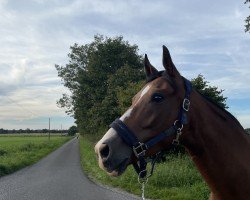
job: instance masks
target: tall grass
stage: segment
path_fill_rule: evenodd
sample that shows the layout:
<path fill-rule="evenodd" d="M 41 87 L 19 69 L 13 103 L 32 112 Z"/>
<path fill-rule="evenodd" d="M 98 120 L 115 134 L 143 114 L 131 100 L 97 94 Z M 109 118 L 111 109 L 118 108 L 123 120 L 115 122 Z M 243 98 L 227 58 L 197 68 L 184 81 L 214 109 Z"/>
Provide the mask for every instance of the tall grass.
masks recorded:
<path fill-rule="evenodd" d="M 155 199 L 170 200 L 207 200 L 209 195 L 209 190 L 205 183 L 202 179 L 199 173 L 196 169 L 192 162 L 187 155 L 183 154 L 176 155 L 170 154 L 167 158 L 166 162 L 157 164 L 156 169 L 153 176 L 149 180 L 146 186 L 145 194 L 147 198 Z M 139 195 L 141 194 L 140 187 L 137 181 L 137 175 L 132 167 L 128 167 L 125 173 L 121 176 L 116 178 L 110 177 L 103 171 L 98 167 L 97 163 L 96 156 L 93 149 L 95 140 L 93 137 L 85 136 L 80 140 L 81 161 L 84 171 L 88 174 L 90 178 L 94 180 L 114 187 L 121 188 L 129 192 Z"/>
<path fill-rule="evenodd" d="M 49 142 L 48 137 L 43 137 L 31 136 L 27 137 L 19 136 L 1 136 L 0 139 L 0 177 L 4 175 L 9 174 L 19 169 L 32 164 L 36 162 L 46 155 L 54 150 L 70 139 L 70 137 L 65 137 L 55 136 L 51 137 Z"/>

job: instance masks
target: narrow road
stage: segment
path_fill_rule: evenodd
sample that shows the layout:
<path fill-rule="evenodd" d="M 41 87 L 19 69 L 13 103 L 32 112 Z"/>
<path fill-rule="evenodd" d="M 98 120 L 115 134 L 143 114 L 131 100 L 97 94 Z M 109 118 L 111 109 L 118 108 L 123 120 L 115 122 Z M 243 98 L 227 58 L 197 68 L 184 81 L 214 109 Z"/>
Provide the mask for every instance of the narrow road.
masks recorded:
<path fill-rule="evenodd" d="M 79 143 L 77 139 L 73 139 L 37 163 L 29 167 L 27 167 L 13 174 L 0 178 L 0 200 L 128 200 L 139 199 L 126 193 L 108 189 L 93 183 L 86 177 L 82 171 L 80 163 Z"/>

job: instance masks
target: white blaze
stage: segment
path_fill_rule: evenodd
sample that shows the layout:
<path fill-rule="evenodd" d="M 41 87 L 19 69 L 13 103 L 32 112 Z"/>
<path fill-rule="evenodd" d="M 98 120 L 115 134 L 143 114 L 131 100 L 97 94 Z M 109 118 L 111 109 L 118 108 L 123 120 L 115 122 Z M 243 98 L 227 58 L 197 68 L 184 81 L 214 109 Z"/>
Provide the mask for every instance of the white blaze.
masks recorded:
<path fill-rule="evenodd" d="M 129 118 L 132 112 L 133 108 L 129 108 L 120 118 L 121 121 L 123 121 L 127 118 Z"/>
<path fill-rule="evenodd" d="M 141 93 L 140 97 L 138 101 L 149 91 L 150 87 L 150 85 L 147 85 L 143 90 Z"/>

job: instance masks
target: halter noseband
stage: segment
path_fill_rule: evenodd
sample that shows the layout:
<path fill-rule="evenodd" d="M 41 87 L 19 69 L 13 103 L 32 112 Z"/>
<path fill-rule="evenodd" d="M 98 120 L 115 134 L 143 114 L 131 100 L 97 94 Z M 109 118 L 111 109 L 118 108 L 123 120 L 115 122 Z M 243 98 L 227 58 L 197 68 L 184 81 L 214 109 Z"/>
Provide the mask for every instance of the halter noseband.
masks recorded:
<path fill-rule="evenodd" d="M 135 155 L 138 159 L 138 163 L 134 164 L 133 164 L 136 171 L 139 175 L 139 178 L 144 178 L 147 174 L 146 168 L 147 164 L 147 162 L 145 158 L 146 151 L 159 142 L 165 139 L 166 138 L 176 134 L 176 138 L 173 140 L 172 144 L 177 145 L 179 145 L 179 136 L 181 135 L 181 131 L 183 127 L 183 125 L 187 124 L 187 115 L 186 115 L 189 110 L 190 102 L 190 94 L 192 90 L 192 86 L 191 82 L 184 78 L 183 78 L 185 85 L 185 96 L 181 107 L 180 110 L 178 118 L 171 127 L 152 138 L 144 143 L 140 142 L 136 136 L 133 131 L 130 130 L 124 122 L 119 119 L 117 119 L 113 122 L 111 123 L 110 127 L 115 129 L 118 134 L 126 144 L 132 148 Z M 152 175 L 154 167 L 155 162 L 161 152 L 158 152 L 154 157 L 153 155 L 152 163 L 152 167 L 151 172 L 149 176 Z"/>

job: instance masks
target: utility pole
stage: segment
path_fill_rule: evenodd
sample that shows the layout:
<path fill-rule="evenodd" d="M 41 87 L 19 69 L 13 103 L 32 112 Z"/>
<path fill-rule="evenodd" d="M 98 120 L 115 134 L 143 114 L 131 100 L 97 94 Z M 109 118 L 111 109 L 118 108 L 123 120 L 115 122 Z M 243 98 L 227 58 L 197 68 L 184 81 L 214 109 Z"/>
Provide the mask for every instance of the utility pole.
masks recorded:
<path fill-rule="evenodd" d="M 50 139 L 50 117 L 49 119 L 49 141 Z"/>
<path fill-rule="evenodd" d="M 61 137 L 63 135 L 62 128 L 62 123 L 61 126 Z"/>

